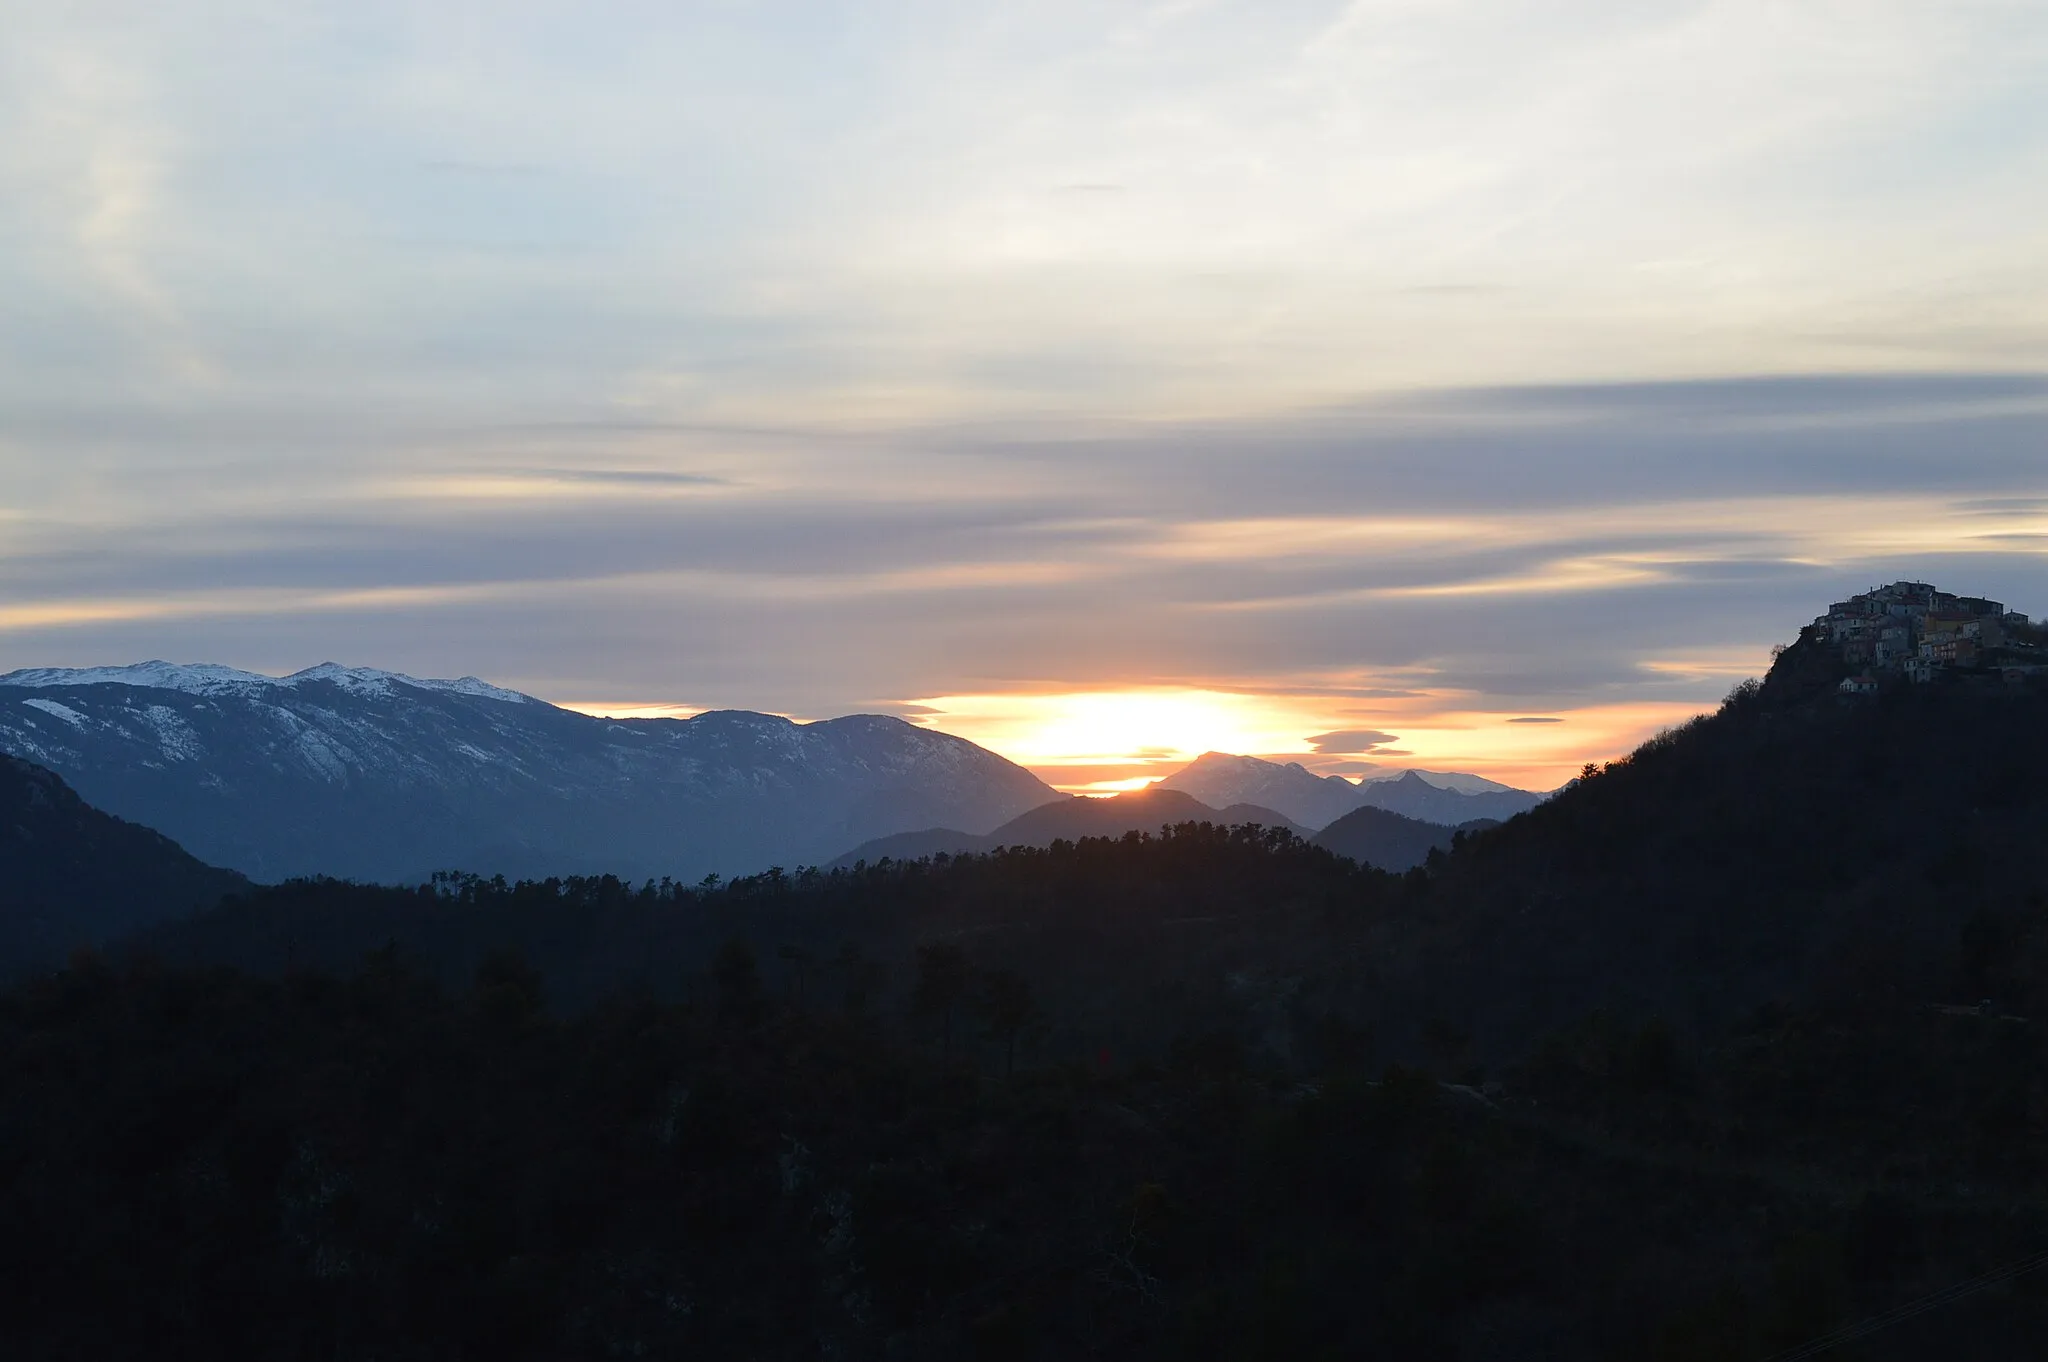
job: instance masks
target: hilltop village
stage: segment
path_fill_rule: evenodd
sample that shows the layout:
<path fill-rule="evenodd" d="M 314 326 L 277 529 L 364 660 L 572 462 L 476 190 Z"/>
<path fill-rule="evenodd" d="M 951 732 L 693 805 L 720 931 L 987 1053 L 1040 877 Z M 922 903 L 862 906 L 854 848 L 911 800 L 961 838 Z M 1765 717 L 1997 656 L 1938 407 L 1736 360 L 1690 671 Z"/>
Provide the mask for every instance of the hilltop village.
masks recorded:
<path fill-rule="evenodd" d="M 1965 678 L 1996 683 L 2023 684 L 2031 676 L 2048 672 L 2048 633 L 2022 612 L 2008 611 L 2000 601 L 1945 593 L 1926 583 L 1901 581 L 1835 603 L 1802 632 L 1810 639 L 1830 645 L 1851 673 L 1839 683 L 1839 691 L 1849 695 L 1874 693 L 1891 680 L 1925 684 Z"/>

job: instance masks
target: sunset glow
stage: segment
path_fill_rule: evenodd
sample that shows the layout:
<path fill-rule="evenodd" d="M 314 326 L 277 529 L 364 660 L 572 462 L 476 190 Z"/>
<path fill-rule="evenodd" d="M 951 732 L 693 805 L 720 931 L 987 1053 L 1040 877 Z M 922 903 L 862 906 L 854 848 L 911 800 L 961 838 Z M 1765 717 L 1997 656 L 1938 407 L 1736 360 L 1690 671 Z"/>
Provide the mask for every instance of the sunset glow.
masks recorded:
<path fill-rule="evenodd" d="M 1365 709 L 1352 699 L 1164 688 L 1043 694 L 943 696 L 919 700 L 918 723 L 972 740 L 1030 768 L 1054 787 L 1070 793 L 1112 794 L 1143 787 L 1210 751 L 1252 755 L 1346 777 L 1414 768 L 1465 771 L 1527 789 L 1552 789 L 1577 773 L 1585 761 L 1617 758 L 1660 730 L 1684 721 L 1702 707 L 1683 703 L 1616 704 L 1541 715 L 1489 713 L 1458 708 L 1444 697 L 1424 696 Z M 1312 740 L 1347 733 L 1373 733 L 1388 740 L 1341 751 L 1346 744 Z"/>
<path fill-rule="evenodd" d="M 705 711 L 704 707 L 681 704 L 647 703 L 557 702 L 558 707 L 594 717 L 613 719 L 687 719 Z"/>
<path fill-rule="evenodd" d="M 1702 709 L 1691 703 L 1617 704 L 1538 714 L 1489 712 L 1469 707 L 1469 698 L 1423 692 L 1365 707 L 1353 698 L 1162 687 L 1141 689 L 929 697 L 909 705 L 912 723 L 973 741 L 1027 767 L 1061 792 L 1102 797 L 1144 788 L 1210 751 L 1249 755 L 1353 779 L 1411 769 L 1465 771 L 1522 788 L 1548 790 L 1573 777 L 1588 760 L 1611 760 Z M 1690 680 L 1704 677 L 1727 684 L 1756 673 L 1755 659 L 1732 651 L 1726 655 L 1673 659 L 1654 668 L 1661 674 Z M 691 718 L 705 707 L 672 702 L 557 702 L 575 712 L 614 719 Z M 1368 744 L 1340 740 L 1364 732 L 1385 740 Z"/>
<path fill-rule="evenodd" d="M 241 7 L 198 0 L 152 22 L 112 24 L 81 6 L 14 6 L 1 108 L 20 124 L 0 174 L 11 211 L 0 373 L 0 668 L 203 659 L 280 676 L 334 658 L 425 676 L 477 676 L 596 715 L 682 717 L 727 708 L 813 719 L 882 711 L 984 743 L 1067 790 L 1123 790 L 1216 748 L 1354 777 L 1419 765 L 1547 788 L 1720 698 L 1831 601 L 1896 578 L 1928 579 L 2048 611 L 2048 241 L 2031 110 L 2042 88 L 2039 6 L 1671 7 L 1401 4 L 1033 6 L 994 21 L 974 8 L 658 6 L 629 25 L 558 21 L 517 6 L 490 24 L 353 7 L 349 22 L 251 25 Z"/>

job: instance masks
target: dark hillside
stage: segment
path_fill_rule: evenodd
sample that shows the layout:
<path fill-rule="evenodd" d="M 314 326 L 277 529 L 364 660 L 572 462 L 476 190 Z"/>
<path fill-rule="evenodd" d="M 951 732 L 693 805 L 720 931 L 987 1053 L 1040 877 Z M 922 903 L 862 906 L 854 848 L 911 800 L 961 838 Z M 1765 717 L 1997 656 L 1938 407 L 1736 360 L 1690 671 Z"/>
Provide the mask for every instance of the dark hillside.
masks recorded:
<path fill-rule="evenodd" d="M 2018 942 L 2041 928 L 2048 899 L 2048 696 L 2039 685 L 1973 684 L 1889 687 L 1875 696 L 1839 696 L 1826 658 L 1808 644 L 1786 650 L 1765 682 L 1741 687 L 1716 714 L 1698 719 L 1595 771 L 1532 812 L 1468 842 L 1430 881 L 1427 923 L 1393 948 L 1445 1006 L 1458 1006 L 1495 1048 L 1600 1006 L 1711 1030 L 1771 1001 L 1816 988 L 1882 993 L 1897 1006 L 2009 992 L 1995 957 L 1967 944 L 1977 938 Z M 2041 1009 L 2048 998 L 2005 996 L 2017 1010 Z"/>
<path fill-rule="evenodd" d="M 1454 828 L 1410 818 L 1370 804 L 1346 814 L 1314 836 L 1314 844 L 1378 868 L 1396 872 L 1405 871 L 1423 863 L 1432 850 L 1448 850 L 1460 833 L 1473 833 L 1499 825 L 1495 820 L 1476 820 Z"/>
<path fill-rule="evenodd" d="M 459 984 L 496 951 L 514 950 L 540 970 L 551 998 L 566 1008 L 583 1008 L 624 989 L 673 1000 L 704 991 L 717 952 L 734 937 L 750 941 L 773 988 L 787 992 L 859 989 L 878 1003 L 905 996 L 917 948 L 939 940 L 961 944 L 1034 980 L 1044 1011 L 1040 1050 L 1051 1056 L 1161 1057 L 1183 1027 L 1229 1028 L 1290 1047 L 1294 996 L 1283 980 L 1303 978 L 1359 922 L 1400 894 L 1400 882 L 1278 831 L 1188 823 L 1159 832 L 837 871 L 764 874 L 714 886 L 628 885 L 610 877 L 511 884 L 461 877 L 416 890 L 308 880 L 256 891 L 211 912 L 138 935 L 130 948 L 173 965 L 230 966 L 270 975 L 308 968 L 349 969 L 371 951 L 393 944 L 444 984 Z"/>
<path fill-rule="evenodd" d="M 290 885 L 211 916 L 236 934 L 297 924 L 302 951 L 406 924 L 429 950 L 513 935 L 544 952 L 658 928 L 719 932 L 742 922 L 773 942 L 809 911 L 886 914 L 916 950 L 879 989 L 872 957 L 724 945 L 675 1002 L 629 987 L 595 1008 L 571 1008 L 516 954 L 491 950 L 438 982 L 386 947 L 337 976 L 293 967 L 273 976 L 90 959 L 0 999 L 0 1336 L 11 1359 L 183 1355 L 261 1359 L 711 1357 L 907 1362 L 1390 1357 L 1428 1362 L 1700 1362 L 1770 1358 L 1844 1325 L 2038 1256 L 2048 1244 L 2048 1105 L 2038 1028 L 1993 1017 L 1783 1010 L 1708 1048 L 1595 1014 L 1554 1035 L 1500 1087 L 1467 1070 L 1454 1029 L 1431 1028 L 1432 1073 L 1385 1064 L 1370 1034 L 1314 1009 L 1297 984 L 1345 938 L 1345 912 L 1377 921 L 1396 882 L 1290 840 L 1197 829 L 791 883 L 767 877 L 715 892 L 627 890 L 615 881 L 515 888 L 464 882 L 427 894 L 340 885 Z M 2032 1276 L 1883 1330 L 1843 1355 L 1873 1362 L 2035 1356 L 2048 1299 Z M 1135 1033 L 1171 1014 L 1170 1045 L 1134 1063 Z"/>
<path fill-rule="evenodd" d="M 248 888 L 241 876 L 205 865 L 160 834 L 87 806 L 55 773 L 17 758 L 0 755 L 0 976 L 60 963 L 72 949 L 219 902 L 224 895 Z"/>
<path fill-rule="evenodd" d="M 2039 871 L 2048 698 L 2023 686 L 1893 686 L 1870 698 L 1787 686 L 1784 674 L 1398 878 L 1273 830 L 1197 824 L 985 854 L 697 885 L 449 880 L 416 891 L 309 881 L 253 892 L 0 1000 L 0 1214 L 23 1230 L 0 1246 L 0 1294 L 12 1357 L 112 1356 L 166 1348 L 265 1358 L 685 1355 L 852 1359 L 1400 1357 L 1442 1362 L 1760 1360 L 2048 1251 L 2048 912 Z M 1900 1320 L 1839 1356 L 2030 1358 L 2048 1321 L 2044 1272 Z"/>

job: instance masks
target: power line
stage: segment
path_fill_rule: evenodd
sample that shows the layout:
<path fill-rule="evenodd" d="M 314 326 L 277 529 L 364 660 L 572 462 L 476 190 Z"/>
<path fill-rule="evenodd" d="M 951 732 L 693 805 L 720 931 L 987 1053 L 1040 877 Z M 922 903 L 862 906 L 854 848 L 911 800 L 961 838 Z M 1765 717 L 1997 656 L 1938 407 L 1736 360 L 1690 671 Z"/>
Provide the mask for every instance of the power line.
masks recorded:
<path fill-rule="evenodd" d="M 2008 1264 L 1897 1307 L 1890 1311 L 1843 1328 L 1767 1358 L 1764 1362 L 1798 1362 L 1859 1339 L 2048 1265 L 2048 1252 Z"/>

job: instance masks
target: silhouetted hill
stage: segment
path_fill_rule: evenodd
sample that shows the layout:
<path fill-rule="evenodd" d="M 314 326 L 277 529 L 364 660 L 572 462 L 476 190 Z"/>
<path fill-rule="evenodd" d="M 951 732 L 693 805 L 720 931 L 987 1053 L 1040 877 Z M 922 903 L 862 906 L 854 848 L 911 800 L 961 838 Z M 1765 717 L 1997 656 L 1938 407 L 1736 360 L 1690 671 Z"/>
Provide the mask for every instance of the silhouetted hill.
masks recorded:
<path fill-rule="evenodd" d="M 1132 831 L 1156 831 L 1162 826 L 1205 821 L 1225 826 L 1237 823 L 1257 823 L 1296 830 L 1291 823 L 1275 811 L 1238 804 L 1235 818 L 1182 792 L 1154 787 L 1125 793 L 1109 798 L 1074 797 L 1046 803 L 1008 822 L 990 834 L 992 845 L 1044 846 L 1056 839 L 1075 840 L 1085 837 L 1116 837 Z"/>
<path fill-rule="evenodd" d="M 851 866 L 862 860 L 874 865 L 886 860 L 915 861 L 938 855 L 954 856 L 990 850 L 997 845 L 992 838 L 944 828 L 935 828 L 897 834 L 872 840 L 833 861 L 830 868 Z"/>
<path fill-rule="evenodd" d="M 1305 840 L 1311 836 L 1311 830 L 1287 818 L 1276 810 L 1253 803 L 1237 802 L 1216 809 L 1216 821 L 1219 826 L 1233 827 L 1250 825 L 1286 831 Z"/>
<path fill-rule="evenodd" d="M 160 834 L 88 806 L 53 771 L 0 754 L 0 976 L 60 962 L 74 948 L 208 906 L 249 885 L 241 876 L 206 865 Z"/>
<path fill-rule="evenodd" d="M 580 873 L 687 879 L 823 861 L 848 845 L 891 833 L 946 824 L 984 833 L 1054 794 L 1026 770 L 967 741 L 884 716 L 858 715 L 807 724 L 745 711 L 716 711 L 685 719 L 596 719 L 473 679 L 434 681 L 328 664 L 280 679 L 213 666 L 149 663 L 124 668 L 20 671 L 0 677 L 0 748 L 55 769 L 96 806 L 163 830 L 203 858 L 267 880 L 321 874 L 390 882 L 417 881 L 438 868 L 534 877 Z"/>
<path fill-rule="evenodd" d="M 1499 825 L 1493 820 L 1476 820 L 1454 829 L 1367 805 L 1341 817 L 1312 838 L 1314 844 L 1368 865 L 1394 872 L 1405 871 L 1421 864 L 1432 850 L 1449 850 L 1458 834 L 1476 832 Z"/>
<path fill-rule="evenodd" d="M 1842 697 L 1810 645 L 1788 649 L 1764 683 L 1742 686 L 1717 713 L 1694 720 L 1575 782 L 1531 813 L 1466 842 L 1431 881 L 1428 923 L 1396 951 L 1410 979 L 1438 981 L 1430 1007 L 1504 1046 L 1597 1007 L 1712 1030 L 1759 1006 L 1818 988 L 1853 994 L 1885 993 L 1901 1009 L 1949 996 L 2001 995 L 2001 951 L 2036 930 L 2048 905 L 2048 863 L 2038 851 L 2048 818 L 2048 694 L 2038 682 L 1900 686 L 1874 696 Z M 2041 1016 L 2048 997 L 2011 999 L 2017 1010 Z"/>
<path fill-rule="evenodd" d="M 1215 809 L 1180 791 L 1153 787 L 1109 797 L 1064 796 L 1034 808 L 981 837 L 943 827 L 899 834 L 866 842 L 831 862 L 834 867 L 848 867 L 863 861 L 874 865 L 885 859 L 914 860 L 938 854 L 956 855 L 989 851 L 1005 846 L 1046 847 L 1056 840 L 1076 841 L 1082 838 L 1120 837 L 1131 832 L 1156 832 L 1160 827 L 1185 823 L 1210 823 L 1220 827 L 1254 825 L 1278 829 L 1306 838 L 1306 831 L 1271 809 L 1243 804 Z"/>

